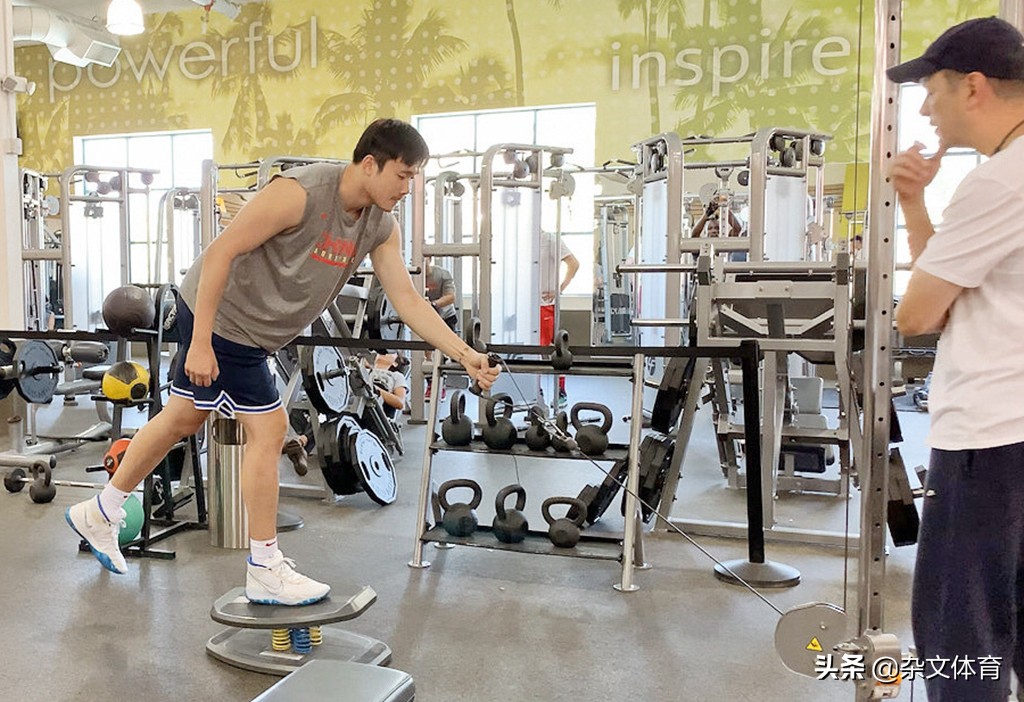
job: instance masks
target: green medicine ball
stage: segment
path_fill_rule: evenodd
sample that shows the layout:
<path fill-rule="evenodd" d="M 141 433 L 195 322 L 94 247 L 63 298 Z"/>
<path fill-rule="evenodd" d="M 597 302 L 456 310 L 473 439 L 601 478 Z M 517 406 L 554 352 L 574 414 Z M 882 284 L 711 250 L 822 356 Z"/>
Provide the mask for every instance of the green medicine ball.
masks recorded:
<path fill-rule="evenodd" d="M 141 531 L 144 519 L 143 507 L 138 497 L 134 494 L 130 494 L 123 507 L 126 513 L 121 523 L 118 538 L 120 546 L 124 546 L 137 538 Z"/>

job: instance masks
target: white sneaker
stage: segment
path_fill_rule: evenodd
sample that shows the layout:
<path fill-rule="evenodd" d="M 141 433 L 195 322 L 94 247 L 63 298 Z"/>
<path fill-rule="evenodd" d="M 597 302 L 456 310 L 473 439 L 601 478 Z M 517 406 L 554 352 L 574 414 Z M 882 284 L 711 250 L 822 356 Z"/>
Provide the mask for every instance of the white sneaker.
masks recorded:
<path fill-rule="evenodd" d="M 265 566 L 254 564 L 250 557 L 247 562 L 246 596 L 249 601 L 256 604 L 287 605 L 292 606 L 312 604 L 321 600 L 327 596 L 331 586 L 316 581 L 295 571 L 295 561 L 283 556 L 282 552 L 278 550 L 271 562 Z"/>
<path fill-rule="evenodd" d="M 115 573 L 124 574 L 128 571 L 126 561 L 119 548 L 118 538 L 120 526 L 120 516 L 112 522 L 103 514 L 98 495 L 68 508 L 65 515 L 67 522 L 72 529 L 87 542 L 93 554 L 105 568 Z"/>

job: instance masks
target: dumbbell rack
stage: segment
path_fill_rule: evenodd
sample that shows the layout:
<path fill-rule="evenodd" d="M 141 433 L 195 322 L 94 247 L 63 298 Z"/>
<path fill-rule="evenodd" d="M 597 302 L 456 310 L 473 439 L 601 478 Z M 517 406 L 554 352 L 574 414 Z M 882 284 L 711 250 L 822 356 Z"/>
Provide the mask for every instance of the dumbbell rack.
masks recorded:
<path fill-rule="evenodd" d="M 555 547 L 546 535 L 546 525 L 540 530 L 531 530 L 523 541 L 515 544 L 498 542 L 490 525 L 480 524 L 472 535 L 465 537 L 451 536 L 440 524 L 440 514 L 435 510 L 434 519 L 436 525 L 427 530 L 421 537 L 424 542 L 430 542 L 505 550 L 542 555 L 552 555 L 618 561 L 622 556 L 622 532 L 602 528 L 606 521 L 601 521 L 582 532 L 580 542 L 572 549 Z M 488 447 L 477 434 L 468 446 L 452 446 L 440 441 L 434 442 L 429 448 L 429 452 L 443 451 L 469 453 L 486 453 L 490 455 L 524 458 L 558 459 L 574 461 L 585 461 L 589 458 L 602 463 L 607 462 L 611 463 L 628 458 L 629 447 L 625 444 L 612 444 L 602 455 L 587 457 L 548 449 L 544 451 L 531 451 L 521 439 L 510 450 L 495 450 Z M 642 539 L 637 536 L 636 552 L 642 555 Z M 634 560 L 637 566 L 643 565 L 643 556 L 637 556 Z"/>
<path fill-rule="evenodd" d="M 209 655 L 230 665 L 255 672 L 284 676 L 313 660 L 333 660 L 385 666 L 391 659 L 391 649 L 381 641 L 358 634 L 337 629 L 320 628 L 326 625 L 356 618 L 377 601 L 377 595 L 371 587 L 363 586 L 352 593 L 346 593 L 340 597 L 328 597 L 316 603 L 299 607 L 249 603 L 243 587 L 233 588 L 215 601 L 210 613 L 212 620 L 229 626 L 209 639 L 206 648 Z"/>
<path fill-rule="evenodd" d="M 625 593 L 639 588 L 633 583 L 634 568 L 644 568 L 643 530 L 636 495 L 639 483 L 638 449 L 640 442 L 644 362 L 643 354 L 634 354 L 631 365 L 592 362 L 588 358 L 567 371 L 556 371 L 545 361 L 514 361 L 507 365 L 510 372 L 582 374 L 612 376 L 630 374 L 633 380 L 633 405 L 629 444 L 613 444 L 600 456 L 587 457 L 553 450 L 532 451 L 519 440 L 510 450 L 498 451 L 490 449 L 476 435 L 469 446 L 453 447 L 441 441 L 431 443 L 425 451 L 417 520 L 417 531 L 411 567 L 420 568 L 429 567 L 430 563 L 423 559 L 423 545 L 430 542 L 533 554 L 620 561 L 622 565 L 621 580 L 614 587 Z M 498 541 L 490 527 L 480 524 L 474 533 L 466 537 L 453 537 L 440 524 L 440 511 L 431 481 L 433 455 L 439 451 L 482 453 L 520 457 L 611 462 L 628 458 L 629 466 L 626 483 L 624 530 L 620 532 L 593 530 L 584 531 L 578 544 L 573 549 L 553 546 L 545 531 L 531 531 L 521 543 L 509 544 Z M 462 366 L 451 364 L 435 364 L 432 375 L 432 387 L 440 387 L 441 375 L 462 372 Z M 429 403 L 427 423 L 428 436 L 432 436 L 437 423 L 439 398 L 435 395 Z M 539 353 L 535 347 L 523 347 L 519 353 Z M 432 505 L 433 524 L 428 524 L 427 514 Z M 495 351 L 509 353 L 501 347 L 495 347 Z"/>
<path fill-rule="evenodd" d="M 605 461 L 629 456 L 625 484 L 623 533 L 614 535 L 583 532 L 580 543 L 572 549 L 554 547 L 543 534 L 531 533 L 520 544 L 506 544 L 498 541 L 485 525 L 468 537 L 452 537 L 440 527 L 440 509 L 431 478 L 433 457 L 437 451 L 483 451 L 484 444 L 474 441 L 467 447 L 453 447 L 443 443 L 431 443 L 424 454 L 413 556 L 408 565 L 415 568 L 429 567 L 430 563 L 422 558 L 424 543 L 454 544 L 525 553 L 617 560 L 621 563 L 621 580 L 613 586 L 623 593 L 639 589 L 633 582 L 634 569 L 650 567 L 644 562 L 643 531 L 638 493 L 645 361 L 648 357 L 741 358 L 743 370 L 744 407 L 747 450 L 751 465 L 760 465 L 760 412 L 758 398 L 758 364 L 761 354 L 757 341 L 745 340 L 737 344 L 720 344 L 704 347 L 570 347 L 573 357 L 587 359 L 577 367 L 576 360 L 568 371 L 556 371 L 544 361 L 512 361 L 507 365 L 510 372 L 623 375 L 624 365 L 596 361 L 592 358 L 623 357 L 631 359 L 632 399 L 629 444 L 610 446 L 605 456 L 589 458 Z M 747 490 L 748 527 L 748 557 L 746 561 L 732 561 L 730 573 L 763 570 L 765 564 L 761 479 L 758 471 L 752 471 Z M 488 453 L 527 457 L 573 458 L 584 461 L 588 458 L 550 451 L 534 452 L 517 442 L 510 450 L 502 452 L 486 449 Z M 505 355 L 548 355 L 552 347 L 495 345 L 486 350 Z M 461 372 L 461 366 L 448 363 L 434 365 L 432 381 L 437 388 L 443 373 Z M 427 424 L 429 435 L 433 437 L 440 407 L 435 396 L 429 404 Z M 428 523 L 428 512 L 435 518 Z"/>

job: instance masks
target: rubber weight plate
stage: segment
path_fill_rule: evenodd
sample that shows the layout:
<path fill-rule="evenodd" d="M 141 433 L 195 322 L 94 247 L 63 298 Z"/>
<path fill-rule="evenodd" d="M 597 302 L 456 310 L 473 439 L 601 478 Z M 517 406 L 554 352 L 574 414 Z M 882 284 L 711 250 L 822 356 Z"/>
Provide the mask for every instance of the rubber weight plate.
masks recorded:
<path fill-rule="evenodd" d="M 357 459 L 354 465 L 356 473 L 367 493 L 377 504 L 386 505 L 393 503 L 397 497 L 397 484 L 393 463 L 384 445 L 376 435 L 366 429 L 356 433 L 353 443 Z"/>
<path fill-rule="evenodd" d="M 334 494 L 339 495 L 353 494 L 359 491 L 358 484 L 347 460 L 345 451 L 341 448 L 346 440 L 350 428 L 345 424 L 335 420 L 322 423 L 319 441 L 323 458 L 321 468 L 325 481 Z"/>
<path fill-rule="evenodd" d="M 12 366 L 16 349 L 14 342 L 6 338 L 0 338 L 0 367 Z M 0 379 L 0 399 L 6 398 L 15 388 L 17 383 L 13 378 Z"/>
<path fill-rule="evenodd" d="M 347 407 L 350 395 L 348 372 L 336 373 L 344 368 L 345 361 L 334 347 L 313 346 L 300 348 L 300 359 L 303 387 L 310 401 L 317 410 L 326 414 L 337 415 Z"/>
<path fill-rule="evenodd" d="M 52 399 L 57 386 L 61 367 L 56 354 L 51 346 L 43 340 L 33 339 L 23 341 L 17 345 L 13 360 L 13 365 L 18 376 L 17 389 L 22 398 L 28 403 L 48 404 Z"/>

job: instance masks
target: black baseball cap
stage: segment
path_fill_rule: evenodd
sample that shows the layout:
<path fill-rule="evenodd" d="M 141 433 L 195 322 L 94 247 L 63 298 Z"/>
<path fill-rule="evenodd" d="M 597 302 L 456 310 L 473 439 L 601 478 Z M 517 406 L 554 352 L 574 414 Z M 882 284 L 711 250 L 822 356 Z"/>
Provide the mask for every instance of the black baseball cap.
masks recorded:
<path fill-rule="evenodd" d="M 1019 30 L 1009 23 L 996 17 L 988 17 L 969 20 L 950 28 L 931 44 L 922 56 L 890 68 L 886 72 L 889 79 L 898 83 L 917 82 L 941 70 L 951 70 L 962 73 L 979 72 L 990 78 L 1024 80 L 1024 37 Z"/>

